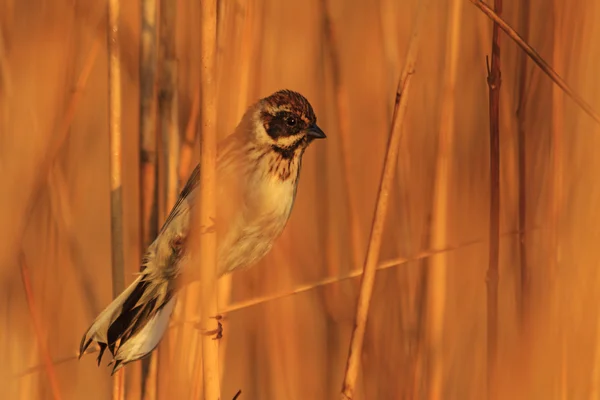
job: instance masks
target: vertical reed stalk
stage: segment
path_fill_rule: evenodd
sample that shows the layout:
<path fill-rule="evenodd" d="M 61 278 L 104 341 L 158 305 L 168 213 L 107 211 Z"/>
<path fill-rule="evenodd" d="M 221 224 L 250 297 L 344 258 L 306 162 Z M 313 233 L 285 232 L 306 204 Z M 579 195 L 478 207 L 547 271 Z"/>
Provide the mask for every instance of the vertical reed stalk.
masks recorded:
<path fill-rule="evenodd" d="M 521 53 L 519 61 L 518 86 L 518 105 L 516 113 L 518 129 L 518 173 L 519 179 L 518 210 L 520 274 L 520 284 L 519 313 L 521 330 L 524 335 L 528 332 L 527 327 L 530 319 L 529 315 L 530 301 L 530 278 L 531 273 L 527 261 L 527 238 L 526 234 L 527 224 L 527 163 L 525 121 L 525 117 L 527 77 L 527 58 L 526 54 Z M 530 18 L 530 0 L 523 0 L 521 7 L 521 29 L 524 40 L 529 40 Z"/>
<path fill-rule="evenodd" d="M 449 181 L 451 177 L 452 161 L 452 144 L 454 136 L 454 113 L 455 107 L 454 96 L 458 66 L 458 58 L 460 50 L 460 36 L 462 0 L 451 0 L 447 20 L 448 32 L 445 57 L 446 73 L 445 82 L 442 97 L 442 106 L 433 198 L 431 238 L 430 248 L 436 250 L 448 245 L 448 225 Z M 446 282 L 447 258 L 446 254 L 431 257 L 428 275 L 428 290 L 429 298 L 427 302 L 427 323 L 430 358 L 430 384 L 429 399 L 433 400 L 443 398 L 442 388 L 444 368 L 444 361 L 442 355 L 442 347 L 446 292 Z"/>
<path fill-rule="evenodd" d="M 198 200 L 200 212 L 195 215 L 194 226 L 199 228 L 198 236 L 193 243 L 201 250 L 200 262 L 194 263 L 200 267 L 201 303 L 201 335 L 202 357 L 202 374 L 194 370 L 197 386 L 201 381 L 205 400 L 216 400 L 220 399 L 218 340 L 213 340 L 212 336 L 206 333 L 217 328 L 217 323 L 212 317 L 216 317 L 218 310 L 218 300 L 216 266 L 216 234 L 213 228 L 216 215 L 216 178 L 215 174 L 216 160 L 216 126 L 217 111 L 216 84 L 216 37 L 217 23 L 216 0 L 207 0 L 201 3 L 201 71 L 202 93 L 201 100 L 202 104 L 201 123 L 202 128 L 200 185 L 202 189 Z M 199 390 L 194 390 L 194 398 L 199 398 Z"/>
<path fill-rule="evenodd" d="M 122 177 L 121 172 L 122 164 L 121 156 L 122 152 L 121 113 L 121 80 L 119 31 L 120 9 L 119 0 L 108 0 L 108 49 L 109 111 L 110 175 L 111 203 L 110 207 L 111 213 L 111 243 L 112 265 L 113 299 L 117 297 L 124 289 L 124 264 L 123 231 Z M 124 393 L 124 369 L 120 369 L 115 376 L 113 390 L 113 399 L 120 400 Z"/>
<path fill-rule="evenodd" d="M 497 395 L 497 389 L 496 380 L 497 374 L 498 286 L 499 240 L 500 196 L 500 160 L 499 117 L 500 91 L 501 82 L 500 61 L 499 26 L 494 21 L 492 35 L 492 47 L 491 66 L 488 71 L 489 101 L 490 135 L 490 183 L 489 234 L 489 263 L 487 273 L 487 387 L 488 399 L 495 399 Z M 494 0 L 495 13 L 500 17 L 502 10 L 502 0 Z"/>
<path fill-rule="evenodd" d="M 179 149 L 179 141 L 177 99 L 177 70 L 176 45 L 177 3 L 173 1 L 160 1 L 160 69 L 159 110 L 160 126 L 162 142 L 162 148 L 166 156 L 163 174 L 165 181 L 165 189 L 163 202 L 167 214 L 175 203 L 178 193 L 177 189 L 179 185 L 177 172 Z"/>
<path fill-rule="evenodd" d="M 328 0 L 321 0 L 325 37 L 326 42 L 332 69 L 332 74 L 335 94 L 336 114 L 337 125 L 339 134 L 340 150 L 341 171 L 344 181 L 343 188 L 345 189 L 344 198 L 346 198 L 348 203 L 348 219 L 350 227 L 350 247 L 352 250 L 352 268 L 357 268 L 361 263 L 361 239 L 357 208 L 355 199 L 352 195 L 353 182 L 351 178 L 351 165 L 350 156 L 351 152 L 350 143 L 350 121 L 347 89 L 342 79 L 337 30 L 331 16 L 330 5 Z"/>
<path fill-rule="evenodd" d="M 159 38 L 160 42 L 158 62 L 159 68 L 159 83 L 158 106 L 159 123 L 161 139 L 161 152 L 159 172 L 160 180 L 163 184 L 161 189 L 160 214 L 166 217 L 175 203 L 178 195 L 179 180 L 178 173 L 179 151 L 180 153 L 178 118 L 178 66 L 176 50 L 177 1 L 160 1 L 159 22 Z M 169 351 L 169 345 L 163 345 L 154 354 L 154 367 L 157 374 L 159 360 L 166 360 L 160 354 Z M 158 377 L 154 376 L 154 391 L 158 393 Z M 167 336 L 164 340 L 166 344 L 171 338 Z"/>
<path fill-rule="evenodd" d="M 237 97 L 235 100 L 235 108 L 236 112 L 232 114 L 236 122 L 242 118 L 247 108 L 250 101 L 250 93 L 251 75 L 254 70 L 253 65 L 253 61 L 256 56 L 253 52 L 253 44 L 255 39 L 254 30 L 254 18 L 259 0 L 237 0 L 232 6 L 243 9 L 243 16 L 239 16 L 243 21 L 241 39 L 237 44 L 238 51 L 236 53 L 236 71 L 238 76 Z M 231 301 L 231 291 L 233 280 L 233 274 L 227 274 L 219 279 L 219 295 L 218 304 L 222 307 L 226 307 Z M 227 356 L 227 347 L 230 336 L 226 335 L 220 340 L 219 347 L 219 353 L 220 379 L 222 380 L 225 369 L 225 360 Z M 231 36 L 224 34 L 220 48 L 234 41 L 231 38 L 235 32 L 235 24 L 231 24 L 221 28 L 223 30 L 227 29 Z M 224 68 L 221 67 L 225 58 L 224 54 L 221 54 L 218 60 L 219 70 L 218 82 L 229 78 L 223 74 Z M 228 19 L 224 12 L 223 21 Z M 233 15 L 235 12 L 229 11 Z M 217 90 L 218 94 L 222 91 Z"/>
<path fill-rule="evenodd" d="M 578 106 L 596 122 L 600 124 L 600 115 L 577 93 L 567 84 L 561 76 L 557 74 L 555 70 L 541 57 L 534 48 L 530 45 L 491 8 L 484 2 L 480 0 L 468 0 L 478 8 L 507 34 L 536 64 L 551 80 L 562 89 L 564 93 L 570 97 Z"/>
<path fill-rule="evenodd" d="M 364 270 L 356 312 L 355 325 L 352 335 L 341 395 L 341 399 L 352 400 L 354 397 L 367 320 L 381 243 L 390 190 L 395 171 L 401 135 L 401 128 L 407 108 L 409 91 L 418 53 L 420 32 L 423 18 L 428 5 L 428 0 L 419 1 L 413 34 L 412 32 L 405 65 L 398 84 L 391 129 L 380 183 L 367 253 L 364 265 Z"/>
<path fill-rule="evenodd" d="M 139 118 L 140 146 L 140 248 L 143 256 L 147 248 L 157 235 L 158 231 L 158 192 L 157 188 L 158 174 L 157 160 L 158 156 L 156 126 L 156 101 L 157 33 L 157 5 L 156 0 L 141 0 L 141 30 L 139 72 L 140 96 L 140 114 Z M 156 398 L 152 394 L 156 385 L 156 356 L 155 352 L 141 362 L 141 399 L 149 400 Z"/>

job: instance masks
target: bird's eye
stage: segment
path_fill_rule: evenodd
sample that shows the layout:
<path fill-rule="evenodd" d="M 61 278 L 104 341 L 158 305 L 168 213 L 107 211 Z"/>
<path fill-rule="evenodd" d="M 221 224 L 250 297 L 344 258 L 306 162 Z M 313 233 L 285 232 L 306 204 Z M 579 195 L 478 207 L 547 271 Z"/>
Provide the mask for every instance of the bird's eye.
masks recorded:
<path fill-rule="evenodd" d="M 286 124 L 291 127 L 295 126 L 297 122 L 295 117 L 288 117 L 286 120 Z"/>

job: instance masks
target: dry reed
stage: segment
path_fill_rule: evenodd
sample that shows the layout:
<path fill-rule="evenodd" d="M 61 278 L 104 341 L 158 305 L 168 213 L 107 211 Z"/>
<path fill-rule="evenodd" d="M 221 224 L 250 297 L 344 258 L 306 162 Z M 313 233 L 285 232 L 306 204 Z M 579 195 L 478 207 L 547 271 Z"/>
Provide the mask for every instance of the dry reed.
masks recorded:
<path fill-rule="evenodd" d="M 501 18 L 486 4 L 481 0 L 469 0 L 505 32 L 509 37 L 515 41 L 540 68 L 556 84 L 580 107 L 592 118 L 598 123 L 600 123 L 600 115 L 578 94 L 570 87 L 538 53 L 534 48 L 530 45 L 508 24 Z"/>
<path fill-rule="evenodd" d="M 139 53 L 139 71 L 140 105 L 139 114 L 140 179 L 139 183 L 140 187 L 140 248 L 142 257 L 148 247 L 158 234 L 158 206 L 159 202 L 158 193 L 158 148 L 156 126 L 156 88 L 157 50 L 157 0 L 141 0 L 141 27 Z M 157 353 L 152 353 L 149 358 L 142 360 L 140 368 L 141 378 L 140 395 L 142 399 L 150 400 L 155 398 L 157 379 Z"/>
<path fill-rule="evenodd" d="M 527 325 L 530 319 L 529 312 L 531 299 L 530 290 L 530 279 L 531 272 L 528 265 L 527 250 L 527 238 L 526 234 L 527 222 L 527 155 L 526 150 L 527 140 L 525 128 L 526 124 L 525 113 L 526 102 L 527 68 L 527 55 L 522 53 L 519 56 L 518 89 L 518 101 L 516 113 L 517 122 L 518 148 L 518 212 L 519 240 L 519 258 L 520 280 L 519 307 L 519 314 L 521 329 L 524 337 L 527 331 Z M 530 14 L 530 0 L 523 0 L 521 7 L 521 24 L 522 34 L 525 41 L 529 40 Z"/>
<path fill-rule="evenodd" d="M 361 361 L 363 367 L 354 398 L 421 398 L 429 392 L 435 397 L 433 340 L 427 338 L 435 306 L 427 302 L 444 296 L 423 284 L 428 256 L 433 267 L 443 253 L 446 277 L 441 388 L 445 398 L 485 398 L 485 312 L 482 262 L 487 255 L 487 206 L 486 137 L 481 135 L 487 116 L 479 111 L 484 100 L 483 79 L 472 79 L 469 73 L 482 67 L 481 44 L 489 51 L 488 20 L 471 13 L 463 21 L 455 109 L 456 136 L 450 154 L 452 165 L 448 236 L 455 246 L 431 247 L 429 235 L 443 234 L 431 213 L 442 200 L 429 192 L 436 176 L 435 142 L 439 127 L 438 111 L 444 114 L 443 76 L 451 71 L 440 55 L 451 50 L 443 45 L 445 6 L 430 14 L 433 28 L 423 32 L 422 49 L 431 52 L 431 62 L 418 64 L 419 80 L 413 83 L 405 130 L 419 134 L 403 136 L 399 167 L 405 176 L 397 203 L 404 209 L 387 218 L 381 253 Z M 499 397 L 540 398 L 598 397 L 600 353 L 594 331 L 598 281 L 593 273 L 597 258 L 592 239 L 597 223 L 592 201 L 598 196 L 593 181 L 595 135 L 587 135 L 593 122 L 568 103 L 557 106 L 557 92 L 529 61 L 514 58 L 524 53 L 507 42 L 502 51 L 504 73 L 501 100 L 502 198 L 501 228 L 511 231 L 501 245 L 498 335 L 499 347 Z M 50 74 L 26 76 L 23 52 L 44 35 L 44 45 L 60 58 L 61 47 L 51 35 L 53 27 L 34 18 L 50 21 L 48 8 L 28 11 L 26 28 L 18 1 L 8 0 L 13 6 L 0 5 L 1 34 L 5 37 L 9 82 L 12 98 L 0 89 L 0 112 L 9 129 L 0 133 L 0 170 L 7 181 L 24 182 L 21 191 L 32 217 L 25 227 L 5 223 L 6 238 L 17 237 L 11 252 L 23 251 L 32 267 L 33 293 L 40 315 L 46 315 L 45 332 L 53 341 L 50 351 L 63 395 L 79 397 L 89 392 L 104 398 L 108 376 L 87 363 L 70 363 L 74 332 L 65 323 L 86 324 L 109 287 L 102 265 L 109 261 L 108 221 L 95 220 L 104 190 L 103 173 L 107 168 L 105 145 L 105 65 L 93 67 L 89 88 L 75 91 L 76 103 L 69 103 L 70 87 L 48 85 Z M 241 387 L 239 398 L 329 398 L 338 389 L 344 355 L 331 350 L 349 337 L 331 321 L 354 311 L 351 303 L 324 304 L 342 280 L 361 277 L 362 268 L 348 268 L 347 274 L 327 277 L 322 256 L 305 257 L 298 239 L 331 228 L 326 224 L 346 218 L 346 200 L 337 208 L 333 197 L 328 211 L 309 219 L 305 210 L 323 199 L 322 189 L 341 177 L 335 128 L 325 154 L 307 153 L 296 207 L 282 242 L 264 262 L 270 269 L 233 273 L 233 302 L 219 310 L 229 315 L 224 334 L 230 344 L 223 364 L 223 393 L 228 399 Z M 381 17 L 378 11 L 359 2 L 330 3 L 339 36 L 339 55 L 347 90 L 350 119 L 351 160 L 366 160 L 351 176 L 360 218 L 366 218 L 375 197 L 374 178 L 378 173 L 392 104 L 383 103 L 399 76 L 397 51 L 405 48 L 415 2 L 395 2 L 386 15 L 390 39 L 373 27 Z M 220 2 L 219 17 L 235 35 L 219 39 L 223 74 L 218 123 L 225 128 L 245 96 L 227 91 L 237 87 L 238 69 L 249 76 L 248 98 L 288 84 L 309 93 L 323 93 L 321 71 L 327 44 L 318 38 L 323 25 L 319 5 L 258 1 L 250 5 L 257 12 L 251 28 L 242 25 L 242 1 Z M 518 25 L 520 34 L 550 61 L 554 69 L 597 110 L 593 72 L 597 66 L 595 30 L 589 26 L 599 12 L 589 0 L 571 3 L 560 30 L 549 22 L 552 7 L 536 10 L 537 19 Z M 29 313 L 19 285 L 18 263 L 1 263 L 0 349 L 8 363 L 0 383 L 9 385 L 8 398 L 52 397 L 52 388 L 47 382 L 46 359 L 37 355 L 39 335 L 29 328 Z M 180 39 L 179 90 L 184 101 L 180 116 L 190 121 L 189 163 L 180 158 L 180 179 L 186 180 L 192 160 L 200 97 L 197 80 L 198 65 L 195 18 L 179 22 Z M 136 130 L 137 78 L 131 56 L 136 54 L 138 4 L 122 3 L 123 132 Z M 137 184 L 137 138 L 133 134 L 123 136 L 124 237 L 126 248 L 138 247 L 137 200 L 126 191 Z M 74 16 L 82 22 L 68 33 L 85 46 L 99 10 L 106 5 L 78 2 Z M 49 147 L 32 154 L 31 176 L 9 162 L 11 149 L 28 156 L 25 146 L 39 148 L 50 137 Z M 556 293 L 545 284 L 548 256 L 553 256 L 560 243 Z M 39 134 L 12 114 L 20 100 L 31 108 Z M 193 333 L 196 303 L 190 303 L 191 313 L 171 321 Z M 161 382 L 179 363 L 162 363 L 159 399 L 172 394 Z M 511 153 L 515 129 L 523 155 L 514 174 Z M 183 348 L 189 358 L 196 357 L 190 341 L 175 342 L 172 329 L 166 344 Z M 329 250 L 319 234 L 301 242 L 321 252 Z M 265 64 L 253 71 L 244 68 L 242 52 Z M 519 343 L 519 321 L 528 323 L 529 343 Z M 71 68 L 88 63 L 86 54 L 75 51 Z M 352 251 L 333 230 L 332 241 L 350 256 Z M 77 310 L 64 318 L 64 300 L 75 300 Z M 44 95 L 57 103 L 45 122 Z M 562 171 L 562 197 L 553 197 L 557 185 L 556 169 Z M 183 363 L 182 383 L 192 384 L 190 365 Z M 17 189 L 14 200 L 0 199 L 4 210 L 13 208 L 20 197 Z M 36 86 L 36 95 L 23 99 L 27 90 L 26 77 Z M 332 127 L 337 125 L 334 112 L 319 117 Z M 241 48 L 235 41 L 249 29 L 265 38 L 243 36 Z M 512 288 L 521 293 L 519 308 L 513 307 Z M 38 371 L 22 379 L 13 378 L 15 371 Z M 50 171 L 65 171 L 64 183 L 49 175 Z M 509 74 L 514 62 L 523 64 L 521 74 Z M 125 367 L 129 387 L 136 363 Z M 275 334 L 292 329 L 295 335 L 283 340 Z M 507 390 L 529 390 L 515 396 L 503 396 Z M 520 97 L 518 116 L 508 111 Z M 567 141 L 558 129 L 561 125 L 572 134 Z M 511 274 L 522 258 L 523 274 Z M 94 276 L 93 286 L 85 286 L 82 278 Z M 564 119 L 561 124 L 546 119 L 550 109 L 554 119 Z M 332 180 L 315 175 L 327 169 Z M 300 331 L 303 324 L 314 333 L 307 336 Z M 565 316 L 555 316 L 554 301 Z M 559 132 L 564 148 L 555 149 Z M 184 1 L 188 10 L 201 4 Z M 71 223 L 60 209 L 70 209 Z M 299 313 L 298 304 L 313 302 Z M 304 37 L 298 26 L 314 33 Z M 2 249 L 2 260 L 14 257 Z M 58 15 L 68 6 L 56 4 Z M 303 358 L 286 352 L 301 350 Z M 60 65 L 49 56 L 44 63 Z M 544 223 L 543 229 L 526 229 Z"/>
<path fill-rule="evenodd" d="M 159 97 L 158 105 L 162 145 L 162 152 L 164 156 L 163 175 L 164 180 L 163 203 L 164 212 L 168 213 L 176 201 L 179 186 L 177 170 L 179 158 L 179 144 L 177 88 L 178 84 L 177 74 L 176 37 L 177 11 L 175 1 L 162 1 L 160 5 L 160 41 L 159 54 L 160 70 Z"/>
<path fill-rule="evenodd" d="M 113 299 L 117 297 L 124 289 L 124 263 L 123 230 L 122 167 L 122 143 L 121 120 L 122 107 L 121 102 L 121 78 L 119 29 L 120 15 L 120 0 L 109 0 L 108 5 L 108 55 L 109 108 L 110 178 L 111 242 Z M 122 399 L 124 394 L 124 370 L 120 369 L 114 379 L 113 399 L 118 400 Z"/>
<path fill-rule="evenodd" d="M 361 285 L 356 312 L 355 327 L 352 336 L 341 394 L 342 399 L 354 399 L 354 395 L 369 309 L 383 232 L 385 217 L 387 210 L 390 188 L 395 172 L 401 134 L 401 129 L 408 103 L 408 97 L 412 74 L 413 76 L 419 47 L 419 38 L 422 21 L 428 5 L 428 0 L 419 1 L 414 27 L 409 44 L 405 65 L 397 87 L 392 126 L 387 147 L 384 165 L 379 188 L 376 205 Z"/>
<path fill-rule="evenodd" d="M 221 314 L 229 314 L 240 311 L 274 301 L 293 296 L 324 287 L 347 280 L 357 278 L 363 275 L 363 269 L 356 269 L 338 277 L 329 277 L 313 282 L 297 286 L 290 290 L 288 290 L 256 297 L 246 300 L 238 301 L 220 309 Z M 489 238 L 481 238 L 473 240 L 467 241 L 440 249 L 430 250 L 420 252 L 410 257 L 400 257 L 379 262 L 376 268 L 377 271 L 383 271 L 405 265 L 414 262 L 430 258 L 438 255 L 467 249 L 471 247 L 488 243 Z M 45 363 L 24 369 L 13 376 L 16 378 L 21 378 L 38 372 L 45 367 Z M 195 326 L 201 321 L 198 319 L 191 319 L 193 320 L 173 321 L 169 328 L 185 325 Z M 51 360 L 54 366 L 62 364 L 79 358 L 79 353 L 69 356 Z M 512 231 L 504 232 L 500 235 L 504 240 L 518 235 L 519 232 L 516 230 Z M 86 355 L 97 353 L 98 349 L 92 348 L 85 351 Z M 528 232 L 539 231 L 539 228 Z"/>
<path fill-rule="evenodd" d="M 212 227 L 215 222 L 216 204 L 216 179 L 215 168 L 216 164 L 217 122 L 216 74 L 217 14 L 216 1 L 211 0 L 202 2 L 201 7 L 201 73 L 202 91 L 201 102 L 202 106 L 201 121 L 201 166 L 199 185 L 202 189 L 198 200 L 200 212 L 195 216 L 194 226 L 199 227 L 199 238 L 195 238 L 193 243 L 196 248 L 201 249 L 201 255 L 199 260 L 196 264 L 200 266 L 201 304 L 201 328 L 204 332 L 201 336 L 202 360 L 202 374 L 197 367 L 193 375 L 196 380 L 196 387 L 193 392 L 194 398 L 198 398 L 200 394 L 197 386 L 201 381 L 205 400 L 220 400 L 220 383 L 218 343 L 208 332 L 216 329 L 217 322 L 214 318 L 218 311 L 218 300 L 216 266 L 216 233 Z"/>
<path fill-rule="evenodd" d="M 498 272 L 500 244 L 500 135 L 499 129 L 500 125 L 500 91 L 501 83 L 499 25 L 494 22 L 492 34 L 492 45 L 491 66 L 488 71 L 489 101 L 490 135 L 490 184 L 489 223 L 489 262 L 486 279 L 487 283 L 487 386 L 488 400 L 497 398 L 498 311 Z M 502 12 L 502 0 L 494 0 L 495 13 L 500 16 Z"/>
<path fill-rule="evenodd" d="M 429 248 L 434 249 L 442 248 L 447 245 L 449 228 L 449 204 L 451 171 L 452 167 L 451 152 L 454 138 L 455 110 L 455 93 L 460 47 L 460 31 L 463 0 L 454 0 L 450 2 L 447 23 L 448 34 L 447 38 L 445 62 L 447 69 L 442 95 L 442 105 L 434 184 L 431 226 L 431 242 Z M 444 366 L 442 347 L 445 307 L 448 263 L 445 253 L 431 258 L 428 273 L 427 327 L 428 331 L 430 373 L 429 384 L 429 399 L 438 399 L 443 398 L 442 393 Z"/>

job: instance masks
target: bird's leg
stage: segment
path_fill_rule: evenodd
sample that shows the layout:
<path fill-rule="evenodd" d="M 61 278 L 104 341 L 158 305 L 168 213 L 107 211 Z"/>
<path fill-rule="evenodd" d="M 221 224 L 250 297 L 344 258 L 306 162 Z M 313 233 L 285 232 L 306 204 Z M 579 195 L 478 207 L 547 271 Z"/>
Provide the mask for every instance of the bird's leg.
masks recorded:
<path fill-rule="evenodd" d="M 222 338 L 223 336 L 223 326 L 220 320 L 224 320 L 222 315 L 217 315 L 209 318 L 211 318 L 217 320 L 217 324 L 218 324 L 217 328 L 212 330 L 207 331 L 203 329 L 200 328 L 201 331 L 203 331 L 202 334 L 207 335 L 214 335 L 216 336 L 212 339 L 214 340 L 218 340 Z"/>

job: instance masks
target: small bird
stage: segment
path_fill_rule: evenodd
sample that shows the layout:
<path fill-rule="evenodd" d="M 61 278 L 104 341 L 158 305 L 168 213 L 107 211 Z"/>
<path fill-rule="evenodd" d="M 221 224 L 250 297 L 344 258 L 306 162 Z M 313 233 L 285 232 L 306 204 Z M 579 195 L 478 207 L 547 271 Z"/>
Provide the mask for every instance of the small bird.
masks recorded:
<path fill-rule="evenodd" d="M 217 276 L 254 265 L 268 253 L 286 225 L 295 201 L 303 154 L 313 140 L 327 137 L 318 126 L 313 108 L 305 97 L 294 91 L 280 90 L 250 106 L 233 133 L 218 143 L 216 172 L 217 184 L 217 208 L 214 227 L 217 237 Z M 149 355 L 158 345 L 167 327 L 181 286 L 197 278 L 197 267 L 189 264 L 191 250 L 186 245 L 190 224 L 190 216 L 199 192 L 200 164 L 192 173 L 156 238 L 145 252 L 139 277 L 101 312 L 83 336 L 80 346 L 80 358 L 94 340 L 100 346 L 98 366 L 107 347 L 114 358 L 108 365 L 114 364 L 111 375 L 127 364 Z"/>

